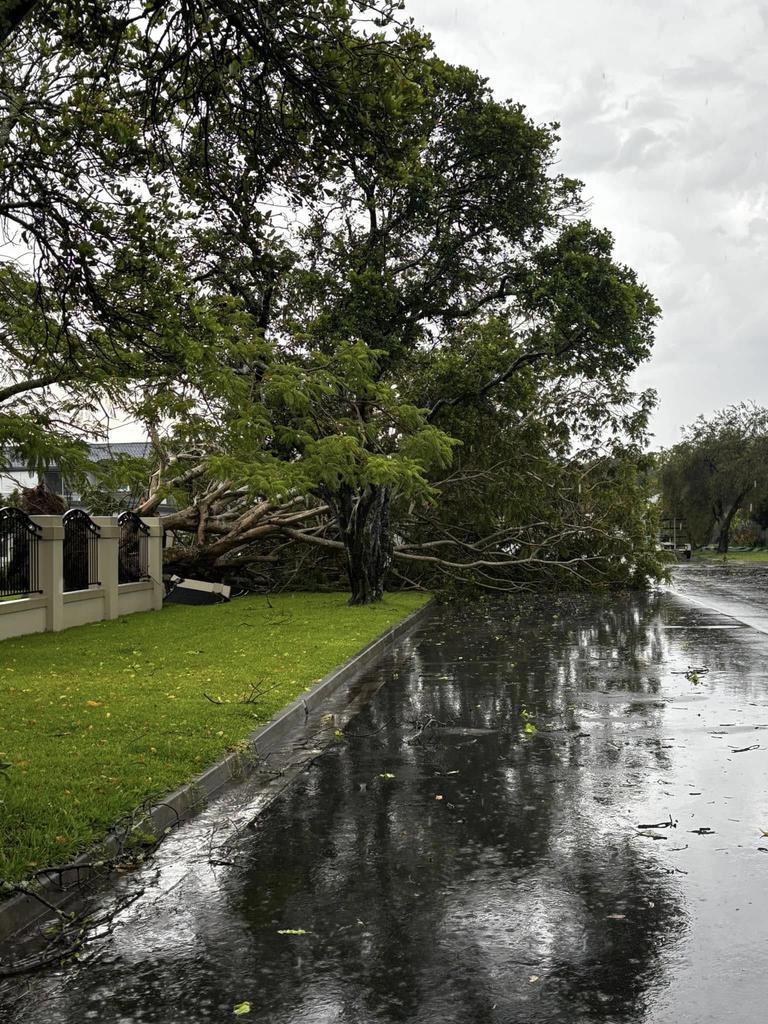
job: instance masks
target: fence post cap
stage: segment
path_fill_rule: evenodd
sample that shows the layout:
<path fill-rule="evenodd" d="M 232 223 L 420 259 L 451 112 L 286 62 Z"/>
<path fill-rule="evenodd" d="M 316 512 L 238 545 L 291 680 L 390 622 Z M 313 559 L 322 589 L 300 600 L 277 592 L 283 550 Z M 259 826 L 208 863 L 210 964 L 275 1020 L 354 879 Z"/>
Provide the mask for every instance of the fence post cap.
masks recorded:
<path fill-rule="evenodd" d="M 150 536 L 161 536 L 163 533 L 163 529 L 160 517 L 141 517 L 142 521 L 150 529 Z"/>
<path fill-rule="evenodd" d="M 64 531 L 63 520 L 61 516 L 45 515 L 32 515 L 28 518 L 42 529 L 42 540 L 46 541 L 57 540 L 62 540 L 64 536 Z"/>
<path fill-rule="evenodd" d="M 92 516 L 92 520 L 100 529 L 101 535 L 101 539 L 114 539 L 119 537 L 120 533 L 120 529 L 116 517 L 106 516 Z"/>

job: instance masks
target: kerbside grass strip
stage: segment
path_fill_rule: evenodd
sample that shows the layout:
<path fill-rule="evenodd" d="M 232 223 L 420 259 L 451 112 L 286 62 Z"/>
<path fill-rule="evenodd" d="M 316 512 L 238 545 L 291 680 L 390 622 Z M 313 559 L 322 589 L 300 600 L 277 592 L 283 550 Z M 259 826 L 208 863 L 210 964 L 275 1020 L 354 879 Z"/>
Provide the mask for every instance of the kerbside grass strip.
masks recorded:
<path fill-rule="evenodd" d="M 0 879 L 13 882 L 42 867 L 67 861 L 107 832 L 114 823 L 149 798 L 168 792 L 238 745 L 253 731 L 334 667 L 426 602 L 426 595 L 388 595 L 381 605 L 350 608 L 345 594 L 290 594 L 242 598 L 223 605 L 198 607 L 170 605 L 158 613 L 142 613 L 52 634 L 37 635 L 0 642 L 0 764 L 11 764 L 0 778 Z"/>
<path fill-rule="evenodd" d="M 701 550 L 694 553 L 695 558 L 719 561 L 738 562 L 768 563 L 768 550 L 731 550 L 725 555 L 712 550 Z"/>

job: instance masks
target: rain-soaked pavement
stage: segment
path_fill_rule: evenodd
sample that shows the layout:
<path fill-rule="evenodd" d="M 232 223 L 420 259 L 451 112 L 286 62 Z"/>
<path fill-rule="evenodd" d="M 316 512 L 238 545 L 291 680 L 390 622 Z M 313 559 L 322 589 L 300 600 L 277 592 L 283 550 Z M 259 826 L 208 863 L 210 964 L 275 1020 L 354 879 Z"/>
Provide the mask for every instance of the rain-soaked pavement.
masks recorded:
<path fill-rule="evenodd" d="M 768 839 L 761 835 L 768 826 L 768 635 L 670 592 L 616 597 L 568 597 L 539 603 L 478 605 L 471 609 L 441 609 L 369 676 L 365 685 L 375 694 L 321 755 L 308 750 L 306 766 L 254 822 L 253 814 L 265 797 L 254 789 L 249 806 L 225 800 L 169 837 L 152 865 L 121 878 L 120 892 L 145 891 L 78 960 L 0 988 L 0 1020 L 21 1024 L 232 1021 L 235 1005 L 250 1002 L 248 1021 L 288 1024 L 605 1022 L 751 1022 L 763 1018 L 768 1004 Z M 702 584 L 696 566 L 678 570 L 676 587 L 702 599 L 720 576 Z"/>
<path fill-rule="evenodd" d="M 673 587 L 676 592 L 684 595 L 691 600 L 700 602 L 708 607 L 737 617 L 761 631 L 768 632 L 768 566 L 764 563 L 733 563 L 703 559 L 675 567 Z"/>

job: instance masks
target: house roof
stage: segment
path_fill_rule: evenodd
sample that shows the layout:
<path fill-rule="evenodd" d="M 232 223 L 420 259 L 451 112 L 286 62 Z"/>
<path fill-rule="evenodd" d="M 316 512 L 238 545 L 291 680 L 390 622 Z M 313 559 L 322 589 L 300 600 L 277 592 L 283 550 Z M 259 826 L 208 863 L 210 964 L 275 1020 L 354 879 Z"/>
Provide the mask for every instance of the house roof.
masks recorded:
<path fill-rule="evenodd" d="M 147 441 L 139 442 L 110 442 L 89 444 L 90 459 L 95 462 L 105 461 L 120 455 L 125 455 L 135 457 L 146 457 L 151 451 L 151 442 Z"/>
<path fill-rule="evenodd" d="M 141 441 L 139 442 L 112 442 L 88 443 L 90 461 L 95 462 L 107 461 L 121 455 L 136 457 L 145 457 L 150 454 L 152 447 L 150 441 Z M 9 453 L 7 466 L 5 472 L 21 471 L 26 469 L 26 465 L 20 460 L 17 453 Z M 52 464 L 48 470 L 56 470 L 56 465 Z M 0 467 L 4 460 L 0 459 Z M 0 468 L 0 473 L 4 471 Z"/>

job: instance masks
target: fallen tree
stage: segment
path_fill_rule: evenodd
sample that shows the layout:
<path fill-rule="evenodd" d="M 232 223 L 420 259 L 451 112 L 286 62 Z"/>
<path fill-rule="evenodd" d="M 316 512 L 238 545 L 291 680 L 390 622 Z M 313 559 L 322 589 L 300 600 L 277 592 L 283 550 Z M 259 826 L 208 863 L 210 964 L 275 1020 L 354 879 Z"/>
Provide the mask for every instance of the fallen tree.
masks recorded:
<path fill-rule="evenodd" d="M 270 502 L 282 495 L 312 495 L 336 525 L 297 528 L 278 515 L 250 529 L 330 548 L 341 543 L 353 604 L 380 600 L 388 571 L 395 562 L 460 562 L 398 544 L 401 504 L 431 504 L 441 497 L 436 485 L 479 419 L 498 433 L 535 412 L 536 396 L 547 396 L 561 451 L 578 448 L 604 431 L 623 431 L 635 398 L 627 388 L 628 377 L 650 350 L 657 307 L 632 270 L 613 260 L 611 235 L 584 221 L 579 184 L 552 172 L 557 139 L 551 127 L 534 125 L 517 105 L 496 100 L 481 77 L 424 53 L 424 40 L 404 29 L 399 36 L 397 88 L 390 59 L 348 71 L 350 89 L 379 97 L 390 135 L 388 147 L 372 149 L 368 137 L 351 135 L 336 174 L 327 177 L 320 192 L 285 201 L 278 215 L 269 210 L 255 218 L 248 196 L 248 160 L 232 160 L 242 141 L 224 113 L 216 127 L 217 145 L 206 154 L 206 173 L 192 174 L 189 198 L 201 211 L 199 224 L 190 234 L 187 265 L 213 293 L 240 302 L 265 339 L 260 359 L 239 364 L 237 385 L 216 426 L 215 453 L 209 461 L 213 491 L 200 496 L 203 517 L 233 489 Z M 466 567 L 479 572 L 522 561 L 502 548 L 523 543 L 505 535 L 505 518 L 481 537 L 500 536 L 493 558 L 490 545 Z M 200 154 L 195 142 L 179 145 L 178 164 L 199 168 Z M 552 553 L 540 559 L 535 540 L 527 565 L 561 561 L 554 540 L 546 542 Z M 640 395 L 630 436 L 638 437 L 650 398 Z M 575 523 L 548 527 L 552 538 L 591 529 Z"/>
<path fill-rule="evenodd" d="M 34 277 L 6 272 L 14 362 L 1 393 L 22 415 L 0 406 L 0 431 L 39 462 L 51 456 L 52 418 L 64 410 L 68 430 L 106 398 L 120 402 L 156 436 L 157 464 L 139 510 L 147 514 L 171 497 L 178 509 L 166 519 L 168 567 L 213 578 L 259 567 L 306 565 L 306 550 L 344 567 L 353 604 L 378 601 L 392 570 L 417 585 L 446 576 L 493 587 L 525 585 L 532 575 L 596 583 L 629 574 L 643 545 L 609 510 L 590 506 L 587 475 L 600 480 L 615 509 L 627 511 L 610 480 L 617 466 L 628 480 L 652 396 L 633 396 L 626 382 L 651 349 L 658 307 L 633 270 L 614 260 L 612 236 L 587 222 L 579 183 L 556 172 L 556 126 L 533 124 L 520 104 L 497 99 L 478 73 L 442 62 L 412 24 L 394 21 L 394 3 L 340 5 L 292 0 L 263 16 L 263 5 L 153 3 L 144 8 L 83 3 L 94 19 L 83 26 L 60 5 L 38 5 L 19 32 L 19 51 L 0 68 L 9 85 L 6 178 L 0 177 L 0 215 L 32 241 Z M 597 437 L 624 437 L 627 451 L 596 452 Z M 511 454 L 524 425 L 532 427 L 520 452 Z M 489 455 L 497 443 L 506 454 L 494 470 Z M 57 402 L 57 386 L 74 389 L 68 403 Z M 39 145 L 40 110 L 51 137 Z M 38 380 L 31 371 L 41 359 L 47 372 Z M 51 202 L 29 204 L 36 191 Z M 475 495 L 465 483 L 484 480 Z M 372 28 L 355 18 L 372 14 Z"/>
<path fill-rule="evenodd" d="M 420 500 L 396 495 L 391 512 L 390 574 L 394 586 L 410 586 L 446 592 L 469 585 L 500 592 L 541 585 L 558 585 L 570 588 L 643 585 L 663 572 L 655 556 L 655 524 L 651 515 L 637 450 L 618 446 L 568 457 L 562 452 L 553 455 L 551 430 L 534 418 L 492 436 L 479 432 L 477 445 L 466 435 L 460 463 L 447 476 L 430 480 L 431 498 Z M 212 478 L 207 460 L 177 455 L 158 459 L 137 512 L 151 516 L 169 495 L 179 507 L 161 518 L 166 532 L 165 564 L 166 572 L 264 590 L 342 585 L 349 568 L 337 512 L 315 492 L 266 499 L 231 480 Z"/>

